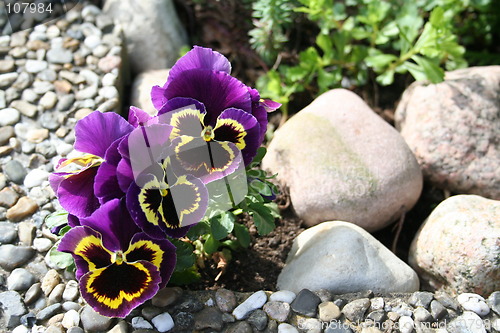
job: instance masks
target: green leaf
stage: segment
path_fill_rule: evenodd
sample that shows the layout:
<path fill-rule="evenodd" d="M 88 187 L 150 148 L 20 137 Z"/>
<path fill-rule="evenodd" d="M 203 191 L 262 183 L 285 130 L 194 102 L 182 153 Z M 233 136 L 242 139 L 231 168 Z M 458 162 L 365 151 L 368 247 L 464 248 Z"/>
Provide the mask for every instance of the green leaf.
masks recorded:
<path fill-rule="evenodd" d="M 237 239 L 243 248 L 248 248 L 249 244 L 250 246 L 251 238 L 249 232 L 246 226 L 238 223 L 235 223 L 234 228 L 234 232 Z"/>
<path fill-rule="evenodd" d="M 213 235 L 209 234 L 206 239 L 204 245 L 204 251 L 208 254 L 212 254 L 216 252 L 221 244 L 217 239 L 215 239 Z"/>
<path fill-rule="evenodd" d="M 61 229 L 59 232 L 59 236 L 63 236 L 65 234 L 70 230 L 71 230 L 71 227 L 68 225 L 67 225 L 62 228 Z"/>
<path fill-rule="evenodd" d="M 264 196 L 269 196 L 273 195 L 272 190 L 265 182 L 258 179 L 255 179 L 250 182 L 250 187 L 252 188 L 259 193 Z"/>
<path fill-rule="evenodd" d="M 210 228 L 208 224 L 204 221 L 200 221 L 200 222 L 191 227 L 188 232 L 186 236 L 192 241 L 197 240 L 200 236 L 204 235 L 209 232 Z"/>
<path fill-rule="evenodd" d="M 63 252 L 58 251 L 57 248 L 59 244 L 59 242 L 57 242 L 49 251 L 48 255 L 51 262 L 59 268 L 61 269 L 65 269 L 69 267 L 74 264 L 74 260 L 71 254 Z"/>
<path fill-rule="evenodd" d="M 259 147 L 257 151 L 256 155 L 252 161 L 252 163 L 256 163 L 256 164 L 260 163 L 265 156 L 267 152 L 267 149 L 264 147 Z"/>
<path fill-rule="evenodd" d="M 274 202 L 268 202 L 270 203 L 266 203 L 263 205 L 269 209 L 269 211 L 274 218 L 281 218 L 280 209 L 279 211 L 278 205 Z"/>
<path fill-rule="evenodd" d="M 50 229 L 63 225 L 68 223 L 68 212 L 67 212 L 63 210 L 59 210 L 50 214 L 45 217 L 45 225 Z"/>
<path fill-rule="evenodd" d="M 214 238 L 218 240 L 222 240 L 223 238 L 227 237 L 227 235 L 233 231 L 236 218 L 233 213 L 229 212 L 223 212 L 223 213 L 210 219 L 211 232 Z"/>
<path fill-rule="evenodd" d="M 379 75 L 376 79 L 377 82 L 382 85 L 385 86 L 389 85 L 393 83 L 395 71 L 393 70 L 386 70 L 386 71 Z"/>
<path fill-rule="evenodd" d="M 272 231 L 273 231 L 275 227 L 274 218 L 270 212 L 268 208 L 261 204 L 253 203 L 249 205 L 254 220 L 254 224 L 256 225 L 258 233 L 261 235 L 266 235 Z"/>
<path fill-rule="evenodd" d="M 324 58 L 329 60 L 333 58 L 333 48 L 332 41 L 329 35 L 323 34 L 319 34 L 316 39 L 316 44 L 320 47 L 324 54 Z"/>
<path fill-rule="evenodd" d="M 412 58 L 416 63 L 422 67 L 427 78 L 428 79 L 433 83 L 438 83 L 443 81 L 444 77 L 444 70 L 437 65 L 436 63 L 429 59 L 428 58 L 415 55 Z"/>
<path fill-rule="evenodd" d="M 397 60 L 399 58 L 394 55 L 390 54 L 377 54 L 379 55 L 368 56 L 365 60 L 366 64 L 370 67 L 374 68 L 377 71 L 379 71 L 386 67 L 392 62 Z"/>
<path fill-rule="evenodd" d="M 194 249 L 193 245 L 186 242 L 181 241 L 177 239 L 169 239 L 176 247 L 176 254 L 177 258 L 175 270 L 176 272 L 183 271 L 189 268 L 195 264 L 196 257 L 194 253 L 193 254 Z"/>
<path fill-rule="evenodd" d="M 401 66 L 401 68 L 404 68 L 408 70 L 417 81 L 425 80 L 426 78 L 426 74 L 424 73 L 424 69 L 420 66 L 416 64 L 409 61 L 405 61 Z"/>
<path fill-rule="evenodd" d="M 183 271 L 175 272 L 174 271 L 169 281 L 169 285 L 173 285 L 182 286 L 197 282 L 200 280 L 201 276 L 196 266 L 193 266 Z"/>

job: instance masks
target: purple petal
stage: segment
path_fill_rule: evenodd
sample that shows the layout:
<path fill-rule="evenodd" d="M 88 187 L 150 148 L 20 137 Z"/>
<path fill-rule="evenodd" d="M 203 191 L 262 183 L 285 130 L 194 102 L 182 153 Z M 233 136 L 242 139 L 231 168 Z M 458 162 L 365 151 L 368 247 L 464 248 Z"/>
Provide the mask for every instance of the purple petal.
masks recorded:
<path fill-rule="evenodd" d="M 117 167 L 122 158 L 118 151 L 118 147 L 121 140 L 116 140 L 107 151 L 105 157 L 105 161 L 99 167 L 95 178 L 94 187 L 95 194 L 98 198 L 100 203 L 102 204 L 113 199 L 124 197 L 125 192 L 121 190 L 118 182 L 117 173 Z"/>
<path fill-rule="evenodd" d="M 147 113 L 141 109 L 134 106 L 131 106 L 129 109 L 128 121 L 133 127 L 137 127 L 142 126 L 148 122 L 152 117 Z"/>
<path fill-rule="evenodd" d="M 173 273 L 176 263 L 176 247 L 171 242 L 166 239 L 153 239 L 143 232 L 135 235 L 131 242 L 130 246 L 126 253 L 125 252 L 127 262 L 133 262 L 139 260 L 146 260 L 154 264 L 160 272 L 160 274 L 162 281 L 158 287 L 162 288 L 165 286 Z"/>
<path fill-rule="evenodd" d="M 179 110 L 181 109 L 188 108 L 200 110 L 201 114 L 206 112 L 205 107 L 202 103 L 194 99 L 190 98 L 177 97 L 167 101 L 158 112 L 158 117 L 166 113 Z M 159 123 L 165 123 L 169 124 L 169 122 L 162 120 L 165 118 L 160 117 Z"/>
<path fill-rule="evenodd" d="M 89 227 L 95 230 L 101 234 L 104 246 L 111 251 L 126 250 L 134 234 L 140 231 L 131 218 L 123 201 L 115 199 L 107 202 L 94 212 L 91 216 L 80 220 L 81 224 Z"/>
<path fill-rule="evenodd" d="M 252 104 L 252 115 L 256 118 L 259 123 L 260 128 L 259 141 L 259 146 L 263 142 L 267 128 L 268 121 L 266 108 L 261 103 L 260 95 L 256 89 L 249 88 L 249 92 L 251 96 Z"/>
<path fill-rule="evenodd" d="M 131 263 L 125 262 L 119 264 L 115 263 L 103 268 L 88 272 L 80 280 L 80 287 L 81 295 L 94 310 L 104 316 L 124 318 L 135 308 L 151 298 L 158 292 L 161 279 L 160 274 L 156 266 L 147 261 L 142 260 Z"/>
<path fill-rule="evenodd" d="M 126 193 L 130 185 L 134 180 L 134 177 L 132 169 L 130 162 L 130 160 L 125 158 L 122 158 L 118 164 L 116 172 L 117 172 L 117 177 L 120 188 L 124 193 Z"/>
<path fill-rule="evenodd" d="M 247 87 L 241 82 L 235 78 L 224 72 L 215 72 L 208 70 L 196 69 L 192 69 L 183 72 L 181 76 L 170 82 L 165 91 L 165 97 L 169 100 L 178 97 L 187 97 L 195 99 L 204 104 L 207 113 L 205 117 L 205 124 L 213 126 L 217 118 L 223 110 L 232 107 L 244 110 L 250 113 L 252 105 L 250 95 Z"/>
<path fill-rule="evenodd" d="M 238 109 L 231 108 L 224 111 L 219 117 L 214 130 L 215 136 L 215 140 L 220 141 L 228 141 L 234 143 L 238 149 L 240 149 L 242 153 L 245 165 L 248 165 L 254 158 L 261 143 L 260 138 L 260 126 L 257 120 L 253 115 Z"/>
<path fill-rule="evenodd" d="M 85 217 L 91 215 L 99 206 L 99 202 L 94 193 L 94 182 L 98 167 L 91 167 L 64 179 L 60 183 L 57 189 L 57 196 L 62 207 L 71 214 L 75 215 L 78 217 Z"/>
<path fill-rule="evenodd" d="M 104 157 L 106 151 L 114 141 L 124 136 L 133 130 L 133 126 L 128 123 L 127 121 L 117 114 L 112 112 L 102 113 L 98 111 L 95 111 L 79 121 L 78 122 L 75 127 L 75 136 L 76 138 L 74 148 L 79 151 L 89 153 L 100 157 Z"/>
<path fill-rule="evenodd" d="M 271 100 L 270 99 L 266 99 L 262 101 L 261 100 L 261 105 L 264 106 L 264 107 L 268 113 L 272 112 L 276 110 L 282 106 L 282 104 Z"/>
<path fill-rule="evenodd" d="M 70 214 L 68 214 L 68 225 L 72 227 L 80 226 L 81 224 L 79 218 L 77 216 Z"/>
<path fill-rule="evenodd" d="M 165 88 L 158 86 L 153 86 L 151 92 L 151 98 L 153 105 L 155 109 L 160 110 L 165 104 L 168 100 L 165 95 Z"/>

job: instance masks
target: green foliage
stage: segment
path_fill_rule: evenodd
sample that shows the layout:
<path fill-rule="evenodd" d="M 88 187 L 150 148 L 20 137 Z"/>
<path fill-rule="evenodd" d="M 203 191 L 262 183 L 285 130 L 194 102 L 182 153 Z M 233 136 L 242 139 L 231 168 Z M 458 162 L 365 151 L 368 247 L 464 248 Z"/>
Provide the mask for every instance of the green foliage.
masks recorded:
<path fill-rule="evenodd" d="M 462 15 L 471 2 L 475 3 L 482 2 L 481 9 L 494 0 L 418 0 L 414 1 L 366 0 L 299 0 L 300 5 L 295 7 L 293 19 L 297 20 L 302 14 L 316 29 L 309 30 L 316 35 L 314 40 L 306 41 L 304 49 L 298 53 L 296 61 L 281 66 L 268 72 L 258 80 L 257 86 L 263 96 L 276 100 L 284 105 L 284 113 L 292 95 L 305 91 L 313 97 L 332 88 L 362 86 L 370 82 L 372 75 L 381 86 L 393 84 L 395 75 L 409 72 L 417 80 L 427 80 L 434 83 L 443 81 L 444 71 L 465 67 L 467 63 L 464 58 L 465 48 L 458 43 L 456 24 L 457 16 Z M 267 24 L 278 32 L 280 24 L 278 20 Z M 285 49 L 281 52 L 293 52 Z"/>

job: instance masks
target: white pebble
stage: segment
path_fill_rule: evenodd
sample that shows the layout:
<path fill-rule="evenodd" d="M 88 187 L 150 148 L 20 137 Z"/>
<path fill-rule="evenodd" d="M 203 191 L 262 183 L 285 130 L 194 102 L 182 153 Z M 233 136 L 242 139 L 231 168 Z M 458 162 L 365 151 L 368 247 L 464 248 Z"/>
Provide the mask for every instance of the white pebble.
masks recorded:
<path fill-rule="evenodd" d="M 490 310 L 483 297 L 477 294 L 471 293 L 463 293 L 457 296 L 457 300 L 462 306 L 466 310 L 471 311 L 481 316 L 487 315 L 490 311 Z"/>
<path fill-rule="evenodd" d="M 398 323 L 399 325 L 399 329 L 401 333 L 410 333 L 413 331 L 414 327 L 414 323 L 413 319 L 409 316 L 401 316 L 399 319 Z"/>
<path fill-rule="evenodd" d="M 86 37 L 84 41 L 84 44 L 91 50 L 95 48 L 99 45 L 101 44 L 101 39 L 99 36 L 95 35 L 91 35 L 87 37 Z"/>
<path fill-rule="evenodd" d="M 258 291 L 253 294 L 242 303 L 234 309 L 232 313 L 234 317 L 238 320 L 244 319 L 253 311 L 260 308 L 265 304 L 267 300 L 267 294 L 263 291 Z"/>
<path fill-rule="evenodd" d="M 174 322 L 170 314 L 166 312 L 159 315 L 158 315 L 151 320 L 156 329 L 157 330 L 161 333 L 166 332 L 174 328 Z"/>
<path fill-rule="evenodd" d="M 465 311 L 462 315 L 453 320 L 450 325 L 455 326 L 456 331 L 462 331 L 472 333 L 486 333 L 486 330 L 483 321 L 476 313 L 469 311 Z"/>
<path fill-rule="evenodd" d="M 131 323 L 133 328 L 136 329 L 144 329 L 148 330 L 149 329 L 153 329 L 153 327 L 148 321 L 141 317 L 133 317 Z"/>
<path fill-rule="evenodd" d="M 62 322 L 62 326 L 68 329 L 72 327 L 76 327 L 79 325 L 80 321 L 80 317 L 77 311 L 73 310 L 69 310 L 69 311 L 65 313 Z"/>
<path fill-rule="evenodd" d="M 54 107 L 57 102 L 57 95 L 53 91 L 49 91 L 40 99 L 39 104 L 45 108 L 46 110 L 51 109 Z"/>
<path fill-rule="evenodd" d="M 104 75 L 102 79 L 102 85 L 105 86 L 114 86 L 117 78 L 116 75 L 115 75 L 111 73 L 108 73 Z"/>
<path fill-rule="evenodd" d="M 33 242 L 33 247 L 39 252 L 45 252 L 47 251 L 51 248 L 53 244 L 51 240 L 46 238 L 35 238 Z"/>
<path fill-rule="evenodd" d="M 278 333 L 299 333 L 299 332 L 296 328 L 291 325 L 286 323 L 283 323 L 278 326 Z"/>
<path fill-rule="evenodd" d="M 286 290 L 282 290 L 274 293 L 270 296 L 270 300 L 272 301 L 276 301 L 288 303 L 292 303 L 296 296 L 296 295 L 294 292 Z"/>
<path fill-rule="evenodd" d="M 24 180 L 24 184 L 27 188 L 31 188 L 42 185 L 43 182 L 48 179 L 49 174 L 46 170 L 40 169 L 34 169 L 27 174 Z"/>
<path fill-rule="evenodd" d="M 210 307 L 214 306 L 214 300 L 212 298 L 208 299 L 205 303 L 205 305 Z"/>
<path fill-rule="evenodd" d="M 46 61 L 36 60 L 27 60 L 25 66 L 26 71 L 30 73 L 37 73 L 42 71 L 48 68 L 48 64 Z"/>
<path fill-rule="evenodd" d="M 21 326 L 17 326 L 13 331 L 12 329 L 12 333 L 28 333 L 29 331 L 29 329 L 23 325 L 19 325 Z"/>

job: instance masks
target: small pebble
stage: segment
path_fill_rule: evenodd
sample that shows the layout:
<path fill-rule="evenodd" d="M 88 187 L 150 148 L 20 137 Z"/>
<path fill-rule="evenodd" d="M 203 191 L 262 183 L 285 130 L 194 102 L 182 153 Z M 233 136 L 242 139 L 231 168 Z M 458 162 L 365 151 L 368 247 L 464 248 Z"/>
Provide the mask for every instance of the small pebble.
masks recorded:
<path fill-rule="evenodd" d="M 446 309 L 441 303 L 436 300 L 433 300 L 430 305 L 430 308 L 432 317 L 436 320 L 438 320 L 442 318 L 447 314 L 447 310 Z"/>
<path fill-rule="evenodd" d="M 290 310 L 291 310 L 289 303 L 282 302 L 276 301 L 269 301 L 271 302 L 267 302 L 264 306 L 263 309 L 271 319 L 273 319 L 279 322 L 283 322 L 287 320 L 290 314 Z"/>
<path fill-rule="evenodd" d="M 148 321 L 141 317 L 133 317 L 131 323 L 133 328 L 136 329 L 147 329 L 145 330 L 153 329 L 153 326 Z"/>
<path fill-rule="evenodd" d="M 492 310 L 498 315 L 500 316 L 500 291 L 494 291 L 488 298 L 487 303 Z"/>
<path fill-rule="evenodd" d="M 29 73 L 38 73 L 48 68 L 48 63 L 45 61 L 37 60 L 27 60 L 25 66 L 25 70 Z"/>
<path fill-rule="evenodd" d="M 36 280 L 35 276 L 24 268 L 17 268 L 12 271 L 7 279 L 7 286 L 8 290 L 23 291 L 29 289 L 33 284 Z"/>
<path fill-rule="evenodd" d="M 18 233 L 17 232 L 16 227 L 14 224 L 5 222 L 0 222 L 0 243 L 5 244 L 9 244 L 14 242 L 17 238 Z"/>
<path fill-rule="evenodd" d="M 194 328 L 197 330 L 201 330 L 209 328 L 216 330 L 221 330 L 223 326 L 222 314 L 218 308 L 212 307 L 206 307 L 194 316 Z"/>
<path fill-rule="evenodd" d="M 451 333 L 460 333 L 464 332 L 471 333 L 487 333 L 482 319 L 475 313 L 471 311 L 464 311 L 464 313 L 452 321 L 447 327 L 447 331 Z"/>
<path fill-rule="evenodd" d="M 80 319 L 84 329 L 88 331 L 103 331 L 107 330 L 113 321 L 113 318 L 106 317 L 101 315 L 93 310 L 89 305 L 85 305 L 80 315 Z"/>
<path fill-rule="evenodd" d="M 168 287 L 160 290 L 152 299 L 152 303 L 154 306 L 161 307 L 165 307 L 175 303 L 179 298 L 182 294 L 182 289 L 178 287 Z"/>
<path fill-rule="evenodd" d="M 40 98 L 39 105 L 41 105 L 44 109 L 48 110 L 54 108 L 54 107 L 58 101 L 56 93 L 52 92 L 54 91 L 50 91 L 46 93 L 45 94 L 41 99 Z"/>
<path fill-rule="evenodd" d="M 22 222 L 18 224 L 18 234 L 19 240 L 21 244 L 27 246 L 31 246 L 36 235 L 36 227 L 33 223 L 29 222 Z"/>
<path fill-rule="evenodd" d="M 24 302 L 28 305 L 36 301 L 41 294 L 41 284 L 38 282 L 34 284 L 26 291 L 24 298 Z"/>
<path fill-rule="evenodd" d="M 69 280 L 66 284 L 64 291 L 62 295 L 62 299 L 65 301 L 73 301 L 77 299 L 79 295 L 79 291 L 78 282 L 74 280 Z"/>
<path fill-rule="evenodd" d="M 62 299 L 62 297 L 65 287 L 65 285 L 61 283 L 54 287 L 54 288 L 48 297 L 49 304 L 50 303 L 60 303 Z"/>
<path fill-rule="evenodd" d="M 426 308 L 428 308 L 430 304 L 434 297 L 433 293 L 429 292 L 426 292 L 418 291 L 413 293 L 410 297 L 408 301 L 408 303 L 414 307 L 416 307 L 420 306 Z"/>
<path fill-rule="evenodd" d="M 283 323 L 278 326 L 278 333 L 299 333 L 299 332 L 296 328 L 291 325 L 286 323 Z"/>
<path fill-rule="evenodd" d="M 399 319 L 398 323 L 399 325 L 399 329 L 401 333 L 410 333 L 413 331 L 414 327 L 414 323 L 413 319 L 409 316 L 401 316 Z"/>
<path fill-rule="evenodd" d="M 42 321 L 43 321 L 53 316 L 58 313 L 61 309 L 61 304 L 56 303 L 45 308 L 38 312 L 36 316 L 37 320 Z"/>
<path fill-rule="evenodd" d="M 0 126 L 3 126 L 14 125 L 20 121 L 21 114 L 20 113 L 17 109 L 13 108 L 7 108 L 0 110 Z"/>
<path fill-rule="evenodd" d="M 10 244 L 0 245 L 0 265 L 5 269 L 10 271 L 26 263 L 31 259 L 35 252 L 31 247 L 23 246 L 17 246 Z"/>
<path fill-rule="evenodd" d="M 47 297 L 57 285 L 61 282 L 61 278 L 59 274 L 55 269 L 51 269 L 46 273 L 41 282 L 41 286 L 42 290 Z"/>
<path fill-rule="evenodd" d="M 370 306 L 370 300 L 367 298 L 364 298 L 360 299 L 354 300 L 350 302 L 343 307 L 342 311 L 346 317 L 348 319 L 353 322 L 359 322 L 363 320 L 365 312 Z"/>
<path fill-rule="evenodd" d="M 261 308 L 265 304 L 267 300 L 267 294 L 263 291 L 259 291 L 254 293 L 249 297 L 242 303 L 235 308 L 232 313 L 234 317 L 238 320 L 244 319 L 254 310 Z"/>
<path fill-rule="evenodd" d="M 174 322 L 170 314 L 166 312 L 155 317 L 151 320 L 155 328 L 161 333 L 166 332 L 174 328 Z"/>
<path fill-rule="evenodd" d="M 414 317 L 416 322 L 428 322 L 432 320 L 432 316 L 428 310 L 421 306 L 418 306 L 414 311 Z"/>
<path fill-rule="evenodd" d="M 37 108 L 36 106 L 25 101 L 20 100 L 16 100 L 11 103 L 11 107 L 17 109 L 21 114 L 31 118 L 35 116 L 37 113 Z"/>
<path fill-rule="evenodd" d="M 490 309 L 486 303 L 485 299 L 481 296 L 477 294 L 471 293 L 463 293 L 457 296 L 457 300 L 462 306 L 466 310 L 474 312 L 478 315 L 483 316 L 487 315 L 490 311 Z"/>
<path fill-rule="evenodd" d="M 246 321 L 257 330 L 260 331 L 264 330 L 267 325 L 268 321 L 268 318 L 266 314 L 267 313 L 262 310 L 258 309 L 254 311 L 253 311 L 247 319 Z"/>
<path fill-rule="evenodd" d="M 42 253 L 46 252 L 51 248 L 53 244 L 51 240 L 46 238 L 35 238 L 33 241 L 33 248 L 39 252 Z"/>
<path fill-rule="evenodd" d="M 7 208 L 14 206 L 17 202 L 19 198 L 19 194 L 16 192 L 10 187 L 6 187 L 0 191 L 0 206 Z"/>
<path fill-rule="evenodd" d="M 6 216 L 10 221 L 14 222 L 18 222 L 29 216 L 33 215 L 39 208 L 36 202 L 31 199 L 27 197 L 21 197 L 14 206 L 8 209 Z"/>
<path fill-rule="evenodd" d="M 221 288 L 217 290 L 215 294 L 215 298 L 217 305 L 222 312 L 229 312 L 233 311 L 236 306 L 236 298 L 233 292 L 232 291 L 225 289 Z"/>

